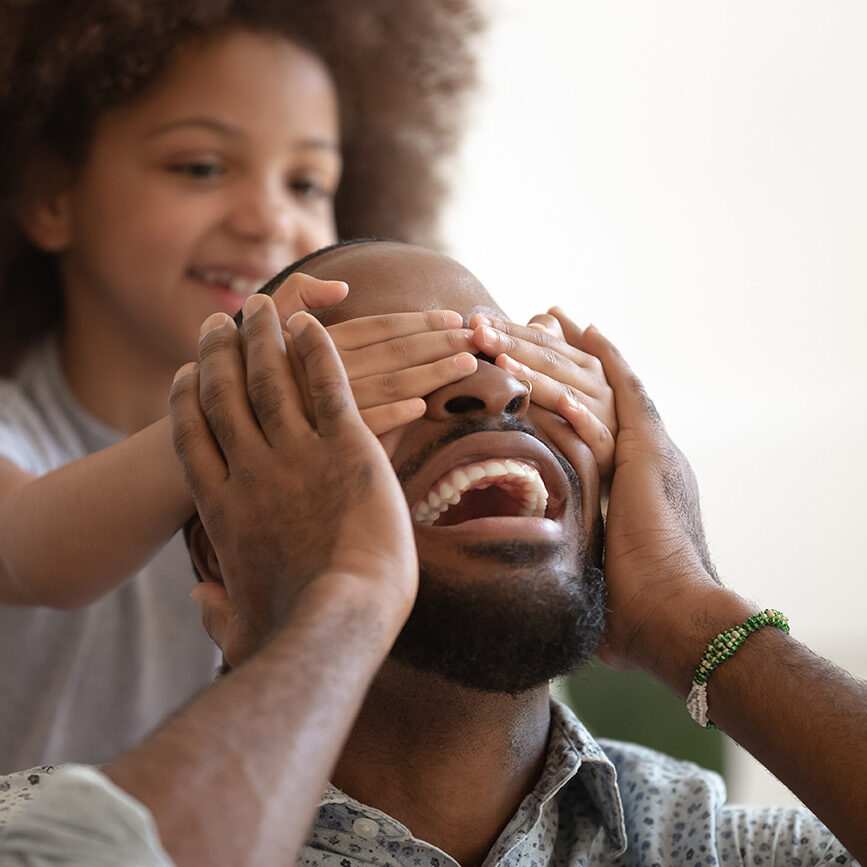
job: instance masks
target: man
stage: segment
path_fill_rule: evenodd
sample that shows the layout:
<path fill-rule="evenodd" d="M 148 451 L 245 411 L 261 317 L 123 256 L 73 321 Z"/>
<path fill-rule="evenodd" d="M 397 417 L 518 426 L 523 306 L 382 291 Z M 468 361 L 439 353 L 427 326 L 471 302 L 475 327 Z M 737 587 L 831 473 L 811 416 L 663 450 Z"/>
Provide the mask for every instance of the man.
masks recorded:
<path fill-rule="evenodd" d="M 290 321 L 288 343 L 296 374 L 289 373 L 283 336 L 269 300 L 248 301 L 240 334 L 231 323 L 212 322 L 201 344 L 200 369 L 181 372 L 172 395 L 176 445 L 198 505 L 204 529 L 194 529 L 191 548 L 205 583 L 196 591 L 207 627 L 235 671 L 137 749 L 106 768 L 107 776 L 153 815 L 164 845 L 178 864 L 290 863 L 299 852 L 303 863 L 521 863 L 782 863 L 851 862 L 851 857 L 806 811 L 726 809 L 717 777 L 630 745 L 596 743 L 567 710 L 550 702 L 546 681 L 591 653 L 601 635 L 598 475 L 592 453 L 564 420 L 579 411 L 564 397 L 561 417 L 530 402 L 529 388 L 481 352 L 476 373 L 427 397 L 427 414 L 388 444 L 398 480 L 356 413 L 332 347 L 317 324 L 301 313 Z M 608 617 L 601 652 L 611 664 L 648 670 L 684 697 L 709 638 L 755 614 L 755 608 L 718 584 L 707 560 L 692 475 L 637 381 L 612 346 L 593 328 L 582 334 L 561 316 L 559 326 L 573 344 L 599 358 L 616 397 L 619 428 L 605 538 Z M 865 853 L 867 699 L 864 688 L 775 628 L 759 630 L 713 672 L 708 684 L 708 715 L 788 783 L 856 855 Z M 368 242 L 326 251 L 303 263 L 306 274 L 349 281 L 350 297 L 321 316 L 326 325 L 388 310 L 455 309 L 466 317 L 486 314 L 501 352 L 520 339 L 557 347 L 556 339 L 507 325 L 479 283 L 448 258 L 402 245 Z M 10 824 L 10 836 L 23 852 L 40 812 L 28 810 Z M 156 852 L 155 834 L 144 824 L 139 835 Z"/>

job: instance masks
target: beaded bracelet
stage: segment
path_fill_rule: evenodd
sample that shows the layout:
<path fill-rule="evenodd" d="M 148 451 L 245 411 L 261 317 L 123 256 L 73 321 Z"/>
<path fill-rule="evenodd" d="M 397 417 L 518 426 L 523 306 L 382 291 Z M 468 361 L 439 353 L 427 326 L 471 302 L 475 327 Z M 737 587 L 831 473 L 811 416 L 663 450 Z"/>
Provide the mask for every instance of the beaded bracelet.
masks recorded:
<path fill-rule="evenodd" d="M 714 724 L 707 719 L 707 681 L 712 671 L 727 659 L 733 655 L 749 634 L 764 626 L 775 626 L 786 633 L 790 632 L 788 619 L 781 611 L 767 609 L 750 617 L 741 625 L 730 628 L 720 633 L 712 639 L 702 657 L 694 675 L 693 684 L 687 699 L 687 709 L 694 720 L 700 725 L 707 728 L 715 728 Z"/>

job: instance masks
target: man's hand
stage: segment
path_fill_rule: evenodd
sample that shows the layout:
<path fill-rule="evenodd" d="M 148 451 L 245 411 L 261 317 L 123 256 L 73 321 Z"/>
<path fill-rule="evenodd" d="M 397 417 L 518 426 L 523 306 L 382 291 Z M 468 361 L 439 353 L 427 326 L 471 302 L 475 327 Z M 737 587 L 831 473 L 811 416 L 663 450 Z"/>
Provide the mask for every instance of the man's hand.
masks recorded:
<path fill-rule="evenodd" d="M 614 444 L 618 429 L 612 390 L 606 381 L 599 361 L 580 347 L 581 330 L 557 310 L 532 318 L 528 327 L 477 314 L 470 322 L 476 347 L 493 358 L 498 366 L 531 384 L 531 401 L 553 412 L 558 412 L 562 397 L 568 399 L 573 410 L 566 417 L 575 432 L 589 447 L 597 463 L 603 484 L 610 480 L 613 468 Z"/>
<path fill-rule="evenodd" d="M 383 625 L 396 636 L 414 601 L 417 584 L 417 558 L 407 504 L 384 450 L 360 417 L 336 349 L 322 326 L 306 313 L 297 313 L 284 334 L 273 301 L 262 294 L 247 300 L 240 332 L 230 318 L 216 313 L 203 326 L 198 363 L 180 369 L 170 395 L 175 449 L 184 469 L 204 527 L 216 551 L 203 546 L 204 568 L 222 581 L 201 583 L 194 592 L 207 628 L 229 663 L 236 666 L 287 621 L 299 597 L 317 582 L 326 589 L 347 584 L 381 607 Z M 296 358 L 294 377 L 287 355 L 287 345 Z"/>
<path fill-rule="evenodd" d="M 614 392 L 619 429 L 615 445 L 614 470 L 606 526 L 605 571 L 610 612 L 606 634 L 606 646 L 600 649 L 601 659 L 616 667 L 641 668 L 659 677 L 679 692 L 684 693 L 701 651 L 690 650 L 686 658 L 678 658 L 680 648 L 693 629 L 703 630 L 701 624 L 687 624 L 693 612 L 706 607 L 696 601 L 715 597 L 708 609 L 731 610 L 731 625 L 754 612 L 737 597 L 721 588 L 711 563 L 703 531 L 696 480 L 687 460 L 668 435 L 656 409 L 640 382 L 616 348 L 592 325 L 582 332 L 580 347 L 598 358 Z M 576 409 L 567 398 L 562 398 L 560 411 L 567 419 Z M 708 623 L 703 634 L 710 638 L 717 630 Z"/>

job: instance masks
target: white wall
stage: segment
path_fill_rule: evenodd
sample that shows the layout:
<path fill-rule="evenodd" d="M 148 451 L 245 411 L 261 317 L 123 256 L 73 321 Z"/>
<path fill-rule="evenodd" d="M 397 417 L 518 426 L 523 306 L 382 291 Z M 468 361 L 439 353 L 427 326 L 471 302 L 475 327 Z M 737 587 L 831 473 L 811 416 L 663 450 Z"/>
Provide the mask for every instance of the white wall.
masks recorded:
<path fill-rule="evenodd" d="M 698 474 L 711 547 L 723 580 L 761 604 L 788 612 L 794 635 L 861 676 L 867 676 L 867 572 L 863 554 L 867 480 L 867 342 L 863 334 L 867 320 L 867 5 L 860 0 L 773 0 L 715 3 L 692 0 L 490 0 L 492 28 L 483 46 L 485 86 L 472 114 L 470 135 L 454 180 L 456 192 L 446 225 L 450 251 L 475 272 L 515 318 L 524 319 L 544 306 L 559 302 L 580 321 L 592 321 L 617 343 L 640 375 Z M 742 802 L 785 803 L 791 798 L 745 757 L 736 754 L 733 798 Z"/>

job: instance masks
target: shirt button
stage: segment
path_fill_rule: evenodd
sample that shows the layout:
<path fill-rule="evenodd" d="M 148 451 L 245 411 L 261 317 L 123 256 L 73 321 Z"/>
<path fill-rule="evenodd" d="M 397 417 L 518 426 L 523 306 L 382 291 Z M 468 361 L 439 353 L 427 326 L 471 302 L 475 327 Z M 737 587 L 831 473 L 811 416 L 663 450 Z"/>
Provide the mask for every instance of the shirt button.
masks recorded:
<path fill-rule="evenodd" d="M 360 837 L 366 839 L 372 839 L 376 837 L 380 829 L 378 823 L 371 819 L 367 818 L 357 818 L 353 824 L 353 831 Z"/>

